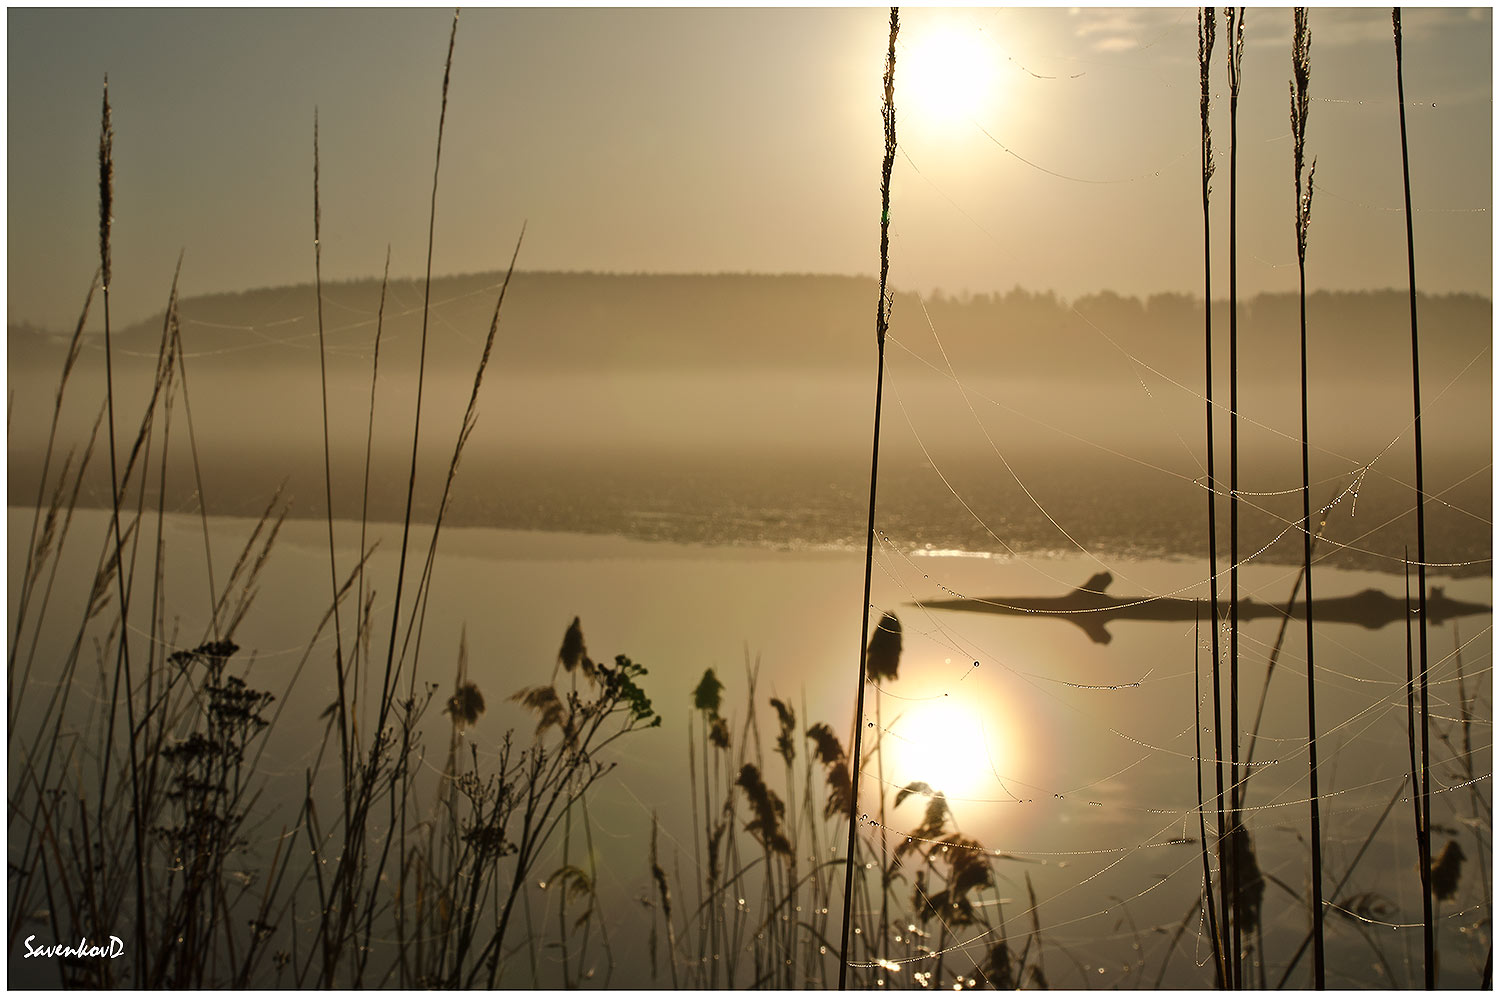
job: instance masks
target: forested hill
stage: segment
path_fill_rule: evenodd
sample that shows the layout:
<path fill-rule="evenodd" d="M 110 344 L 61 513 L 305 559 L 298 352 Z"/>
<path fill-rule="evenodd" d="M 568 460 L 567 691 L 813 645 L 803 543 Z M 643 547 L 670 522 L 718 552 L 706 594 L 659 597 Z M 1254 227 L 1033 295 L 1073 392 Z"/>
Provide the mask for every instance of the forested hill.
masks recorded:
<path fill-rule="evenodd" d="M 870 278 L 808 275 L 609 275 L 586 273 L 521 273 L 514 276 L 505 299 L 494 362 L 514 371 L 592 372 L 747 370 L 861 374 L 873 365 L 876 286 Z M 1142 300 L 1106 292 L 1071 301 L 1018 289 L 1002 295 L 895 295 L 892 316 L 893 350 L 912 354 L 946 372 L 948 362 L 965 375 L 1084 379 L 1114 371 L 1127 356 L 1191 384 L 1201 381 L 1204 319 L 1200 300 L 1165 293 Z M 180 305 L 182 340 L 189 357 L 221 360 L 240 370 L 302 364 L 317 355 L 317 301 L 311 284 L 185 298 Z M 1402 291 L 1313 294 L 1309 300 L 1310 363 L 1315 376 L 1410 377 L 1410 336 L 1407 297 Z M 432 284 L 427 362 L 439 370 L 472 368 L 484 343 L 503 274 L 488 273 L 438 279 Z M 1492 338 L 1492 304 L 1475 294 L 1421 297 L 1419 315 L 1424 358 L 1438 370 L 1456 371 L 1480 354 Z M 1241 304 L 1240 357 L 1243 378 L 1296 378 L 1298 321 L 1296 295 L 1260 295 Z M 325 284 L 323 310 L 326 343 L 332 361 L 369 365 L 382 296 L 378 279 Z M 401 357 L 420 338 L 423 283 L 404 279 L 386 288 L 382 339 Z M 12 368 L 58 358 L 63 334 L 11 326 L 7 350 Z M 114 333 L 121 357 L 153 357 L 163 329 L 160 313 Z M 1228 305 L 1216 301 L 1213 327 L 1221 344 L 1228 333 Z"/>

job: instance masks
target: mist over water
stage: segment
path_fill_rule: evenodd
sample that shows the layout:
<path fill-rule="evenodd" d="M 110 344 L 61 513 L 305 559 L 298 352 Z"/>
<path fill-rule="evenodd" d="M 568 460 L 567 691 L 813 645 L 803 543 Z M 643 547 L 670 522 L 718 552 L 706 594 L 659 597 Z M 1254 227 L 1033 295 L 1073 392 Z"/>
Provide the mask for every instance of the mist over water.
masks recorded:
<path fill-rule="evenodd" d="M 520 274 L 511 290 L 470 440 L 449 500 L 451 524 L 596 533 L 681 542 L 802 548 L 862 548 L 870 411 L 867 334 L 849 321 L 866 281 L 812 277 L 625 277 Z M 1071 304 L 1018 291 L 1006 296 L 898 298 L 888 375 L 879 525 L 897 546 L 1000 554 L 1042 551 L 1152 557 L 1203 557 L 1207 509 L 1199 311 L 1180 295 L 1138 300 L 1105 294 Z M 210 511 L 250 516 L 283 481 L 294 517 L 323 515 L 321 394 L 307 288 L 188 300 L 182 304 L 192 419 Z M 1409 360 L 1401 353 L 1401 303 L 1395 295 L 1318 295 L 1311 302 L 1317 332 L 1311 417 L 1314 504 L 1328 509 L 1322 556 L 1339 565 L 1396 572 L 1413 528 Z M 1455 574 L 1487 571 L 1492 446 L 1488 300 L 1454 295 L 1424 300 L 1431 331 L 1423 381 L 1430 558 Z M 361 516 L 367 435 L 371 449 L 369 516 L 390 522 L 403 516 L 415 401 L 416 317 L 394 306 L 384 322 L 371 420 L 378 283 L 336 287 L 328 364 L 334 513 Z M 1272 563 L 1300 559 L 1297 394 L 1286 361 L 1295 359 L 1295 301 L 1257 297 L 1245 315 L 1247 350 L 1241 384 L 1242 545 Z M 440 284 L 425 396 L 415 514 L 431 520 L 469 390 L 497 278 L 481 275 Z M 16 412 L 45 412 L 60 356 L 57 342 L 23 331 L 10 339 Z M 127 406 L 142 400 L 161 324 L 145 321 L 121 336 L 117 390 Z M 42 424 L 26 419 L 11 432 L 10 502 L 34 502 Z M 74 376 L 79 395 L 103 396 L 102 353 L 90 338 Z M 1216 383 L 1220 494 L 1227 488 L 1227 377 Z M 178 472 L 167 481 L 167 508 L 191 509 L 197 479 Z M 63 436 L 84 439 L 94 414 L 77 405 L 64 414 Z M 703 338 L 720 315 L 744 328 Z M 96 476 L 82 500 L 98 504 L 107 493 Z"/>

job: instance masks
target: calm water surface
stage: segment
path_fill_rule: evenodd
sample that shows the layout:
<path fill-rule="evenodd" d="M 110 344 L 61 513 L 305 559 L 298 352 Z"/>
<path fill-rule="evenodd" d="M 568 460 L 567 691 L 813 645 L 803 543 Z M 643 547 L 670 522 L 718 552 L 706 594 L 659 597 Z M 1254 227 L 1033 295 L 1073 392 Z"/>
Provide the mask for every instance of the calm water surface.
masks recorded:
<path fill-rule="evenodd" d="M 1100 645 L 1067 618 L 932 611 L 913 604 L 960 596 L 1061 596 L 1102 568 L 1085 554 L 954 552 L 881 534 L 871 604 L 901 616 L 905 642 L 898 679 L 866 696 L 865 738 L 883 730 L 884 750 L 861 790 L 868 805 L 881 778 L 895 788 L 920 779 L 949 794 L 960 831 L 994 850 L 1008 927 L 1018 936 L 1031 925 L 1029 890 L 1035 891 L 1052 985 L 1153 983 L 1179 923 L 1190 923 L 1164 977 L 1171 987 L 1205 984 L 1208 937 L 1192 911 L 1201 885 L 1195 777 L 1195 723 L 1211 733 L 1207 624 L 1118 620 Z M 633 911 L 650 891 L 647 852 L 653 813 L 663 822 L 662 848 L 685 870 L 692 861 L 687 755 L 693 686 L 712 667 L 725 683 L 725 710 L 740 738 L 753 674 L 758 734 L 768 748 L 775 728 L 772 695 L 796 707 L 801 728 L 825 720 L 847 741 L 859 640 L 863 552 L 828 543 L 693 545 L 586 533 L 444 528 L 420 655 L 421 680 L 450 685 L 463 639 L 469 672 L 491 707 L 467 736 L 485 759 L 508 728 L 532 725 L 507 696 L 549 679 L 564 629 L 578 615 L 595 659 L 625 653 L 651 670 L 642 682 L 665 723 L 619 743 L 618 768 L 590 800 L 606 910 Z M 1331 880 L 1341 877 L 1407 772 L 1403 629 L 1328 623 L 1318 628 L 1319 744 L 1326 860 Z M 237 641 L 252 685 L 278 691 L 282 710 L 260 770 L 270 787 L 301 781 L 316 752 L 319 714 L 333 698 L 330 637 L 323 638 L 294 684 L 287 688 L 330 597 L 326 526 L 316 521 L 286 522 Z M 1268 685 L 1267 665 L 1279 626 L 1268 619 L 1247 624 L 1242 633 L 1241 716 L 1245 752 L 1263 686 L 1267 701 L 1256 739 L 1246 815 L 1261 867 L 1294 892 L 1305 889 L 1307 853 L 1305 676 L 1300 625 L 1290 630 Z M 1434 823 L 1469 845 L 1471 803 L 1453 760 L 1459 739 L 1456 648 L 1480 719 L 1475 764 L 1488 798 L 1491 640 L 1489 613 L 1433 627 L 1435 780 Z M 1420 972 L 1420 912 L 1407 803 L 1385 821 L 1341 898 L 1372 892 L 1386 902 L 1371 932 L 1404 985 Z M 201 525 L 194 516 L 170 515 L 164 532 L 169 564 L 166 618 L 186 646 L 196 643 L 206 604 Z M 1112 594 L 1207 597 L 1205 563 L 1187 558 L 1111 558 Z M 1447 971 L 1459 976 L 1483 949 L 1473 934 L 1489 900 L 1472 864 L 1442 929 Z M 1273 978 L 1305 933 L 1305 907 L 1275 886 L 1265 899 L 1264 940 Z M 1354 923 L 1334 918 L 1328 946 L 1342 984 L 1389 985 Z M 109 517 L 81 510 L 67 552 L 68 582 L 91 576 Z M 867 810 L 860 832 L 871 845 L 894 847 L 921 818 L 919 801 Z M 1315 575 L 1320 599 L 1376 588 L 1400 596 L 1399 574 L 1324 568 Z M 377 620 L 388 620 L 399 531 L 383 526 L 369 570 Z M 1291 595 L 1295 568 L 1254 562 L 1241 573 L 1246 595 L 1275 604 Z M 619 943 L 641 929 L 627 918 L 617 929 L 614 985 L 652 983 L 636 948 Z M 219 578 L 250 531 L 250 521 L 216 517 L 209 526 Z M 1454 598 L 1491 603 L 1488 576 L 1433 579 Z M 12 593 L 31 511 L 10 509 Z M 341 574 L 352 565 L 359 525 L 337 523 Z M 433 708 L 429 745 L 446 746 L 446 721 Z M 1202 716 L 1194 715 L 1194 663 L 1204 684 Z M 59 601 L 54 641 L 72 633 Z M 38 691 L 48 682 L 45 664 L 33 673 Z M 425 552 L 427 527 L 412 550 Z"/>

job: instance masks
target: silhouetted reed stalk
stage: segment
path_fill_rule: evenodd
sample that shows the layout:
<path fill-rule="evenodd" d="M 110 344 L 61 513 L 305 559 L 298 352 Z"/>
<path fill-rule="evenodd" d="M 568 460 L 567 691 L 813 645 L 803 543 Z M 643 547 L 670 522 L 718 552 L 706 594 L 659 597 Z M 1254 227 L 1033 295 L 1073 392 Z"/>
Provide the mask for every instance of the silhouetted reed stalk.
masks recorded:
<path fill-rule="evenodd" d="M 1199 838 L 1204 888 L 1201 898 L 1208 917 L 1211 943 L 1214 951 L 1215 981 L 1217 987 L 1223 987 L 1225 978 L 1222 940 L 1219 930 L 1220 918 L 1214 900 L 1208 850 L 1208 842 L 1204 806 L 1202 768 L 1202 749 L 1201 698 L 1199 660 L 1199 619 L 1195 603 L 1194 684 L 1195 777 L 1200 834 Z M 1222 798 L 1218 808 L 1218 818 L 1223 821 Z M 1220 761 L 1215 757 L 1214 764 L 1217 772 L 1220 768 Z M 1210 626 L 1217 628 L 1217 620 L 1213 619 Z"/>
<path fill-rule="evenodd" d="M 1238 674 L 1239 644 L 1239 482 L 1238 437 L 1237 166 L 1237 121 L 1243 47 L 1244 8 L 1226 8 L 1227 59 L 1230 102 L 1229 283 L 1230 447 L 1230 628 L 1229 683 L 1230 719 L 1228 742 L 1230 765 L 1230 842 L 1237 841 L 1242 822 L 1239 757 L 1239 693 Z M 1221 839 L 1221 863 L 1227 870 L 1231 935 L 1230 987 L 1241 988 L 1242 927 L 1240 917 L 1242 882 L 1238 848 L 1223 849 Z"/>
<path fill-rule="evenodd" d="M 221 638 L 216 610 L 218 604 L 218 593 L 210 540 L 207 507 L 207 492 L 204 486 L 192 408 L 190 400 L 186 359 L 181 340 L 180 322 L 174 322 L 172 328 L 172 344 L 177 360 L 177 372 L 187 426 L 190 452 L 203 543 L 209 604 L 209 636 L 215 640 Z"/>
<path fill-rule="evenodd" d="M 1355 855 L 1330 893 L 1337 905 L 1343 890 L 1359 865 L 1379 831 L 1399 800 L 1402 793 L 1410 784 L 1408 779 L 1404 775 L 1379 817 L 1366 835 Z M 1310 929 L 1290 959 L 1274 989 L 1279 991 L 1284 987 L 1304 954 L 1313 941 L 1314 933 Z M 1388 979 L 1395 985 L 1394 975 L 1387 974 Z"/>
<path fill-rule="evenodd" d="M 346 804 L 342 815 L 344 832 L 338 867 L 326 889 L 338 900 L 336 921 L 325 918 L 320 925 L 322 958 L 319 980 L 324 987 L 332 987 L 348 940 L 348 929 L 368 866 L 366 825 L 381 783 L 385 783 L 393 793 L 408 791 L 403 781 L 403 768 L 416 715 L 414 695 L 404 699 L 399 743 L 394 746 L 385 740 L 386 725 L 397 702 L 396 685 L 398 667 L 395 652 L 405 578 L 420 437 L 427 334 L 430 309 L 431 265 L 435 233 L 436 202 L 441 161 L 441 150 L 458 17 L 455 10 L 445 62 L 429 212 L 429 226 L 411 458 L 387 654 L 376 717 L 365 759 L 355 764 L 353 745 L 347 751 L 348 762 L 344 765 Z M 349 744 L 342 736 L 347 730 L 345 693 L 341 662 L 338 670 L 340 686 L 335 703 L 343 746 Z M 395 751 L 395 769 L 386 767 L 386 754 Z"/>
<path fill-rule="evenodd" d="M 316 314 L 320 383 L 320 408 L 322 428 L 326 521 L 331 593 L 333 597 L 333 628 L 335 647 L 335 675 L 342 789 L 344 796 L 343 817 L 347 821 L 350 815 L 349 798 L 352 764 L 345 677 L 345 663 L 338 595 L 339 589 L 334 531 L 334 512 L 332 496 L 331 449 L 329 425 L 326 349 L 322 303 L 321 254 L 320 166 L 318 116 L 315 108 L 313 146 L 313 210 Z"/>
<path fill-rule="evenodd" d="M 397 660 L 398 672 L 404 664 L 409 646 L 414 659 L 419 658 L 422 633 L 435 562 L 439 536 L 465 446 L 478 420 L 478 399 L 499 327 L 503 304 L 524 239 L 525 227 L 524 222 L 498 294 L 491 321 L 477 366 L 472 387 L 446 474 L 423 567 L 413 602 L 412 616 L 408 623 L 401 653 Z M 415 684 L 415 673 L 413 669 L 410 682 Z"/>
<path fill-rule="evenodd" d="M 412 446 L 409 477 L 402 524 L 402 539 L 399 553 L 385 673 L 382 683 L 381 709 L 375 731 L 382 729 L 389 712 L 389 702 L 394 694 L 395 651 L 399 625 L 419 450 L 422 401 L 425 382 L 425 361 L 431 297 L 431 272 L 435 233 L 436 204 L 441 161 L 441 153 L 454 46 L 459 15 L 455 9 L 450 35 L 441 92 L 440 116 L 437 130 L 433 177 L 429 207 L 429 226 L 424 285 L 415 406 L 412 429 Z"/>
<path fill-rule="evenodd" d="M 864 657 L 869 635 L 870 594 L 872 573 L 885 350 L 891 304 L 887 294 L 889 259 L 890 183 L 897 146 L 894 95 L 894 78 L 896 62 L 896 43 L 899 31 L 899 8 L 891 7 L 889 41 L 883 83 L 884 156 L 882 166 L 880 240 L 880 273 L 876 319 L 877 367 L 874 413 L 861 634 L 852 758 L 854 766 L 849 814 L 846 875 L 843 896 L 843 923 L 840 948 L 839 990 L 845 990 L 846 984 L 855 850 L 859 823 L 858 794 L 860 780 L 861 734 L 866 679 Z"/>
<path fill-rule="evenodd" d="M 1200 8 L 1198 19 L 1198 55 L 1200 94 L 1201 152 L 1201 189 L 1204 235 L 1204 289 L 1205 428 L 1208 505 L 1208 535 L 1214 735 L 1214 771 L 1216 787 L 1216 816 L 1218 841 L 1226 839 L 1226 815 L 1224 795 L 1220 609 L 1217 553 L 1215 452 L 1212 325 L 1212 274 L 1210 195 L 1214 169 L 1209 112 L 1211 100 L 1210 71 L 1216 31 L 1216 12 L 1214 7 Z M 1210 931 L 1214 948 L 1217 983 L 1221 987 L 1227 982 L 1222 929 L 1228 923 L 1227 893 L 1221 884 L 1219 895 L 1219 914 L 1215 916 L 1213 884 L 1205 869 L 1205 897 L 1209 910 Z"/>
<path fill-rule="evenodd" d="M 1431 862 L 1429 769 L 1428 765 L 1429 727 L 1426 556 L 1425 535 L 1425 499 L 1421 417 L 1420 364 L 1415 266 L 1414 235 L 1404 88 L 1401 18 L 1400 7 L 1392 9 L 1401 149 L 1411 331 L 1417 538 L 1418 606 L 1418 653 L 1421 717 L 1422 768 L 1420 790 L 1422 802 L 1422 817 L 1419 839 L 1419 856 L 1424 879 L 1424 949 L 1427 989 L 1434 989 L 1436 975 L 1431 891 L 1427 872 Z"/>
<path fill-rule="evenodd" d="M 364 556 L 367 550 L 367 529 L 369 517 L 370 472 L 373 448 L 373 431 L 375 419 L 380 350 L 383 336 L 383 320 L 388 287 L 391 250 L 388 244 L 382 278 L 373 349 L 371 384 L 361 495 L 360 530 L 359 550 Z M 357 739 L 359 710 L 358 706 L 363 688 L 360 681 L 368 672 L 361 670 L 362 654 L 369 631 L 369 611 L 366 607 L 365 576 L 362 557 L 358 578 L 358 603 L 360 618 L 353 650 L 353 706 L 351 710 Z"/>
<path fill-rule="evenodd" d="M 1307 310 L 1306 254 L 1316 160 L 1308 166 L 1304 188 L 1303 171 L 1309 100 L 1311 37 L 1305 7 L 1294 8 L 1291 97 L 1295 207 L 1295 231 L 1297 247 L 1299 282 L 1301 453 L 1303 524 L 1303 573 L 1306 598 L 1305 626 L 1307 683 L 1308 749 L 1314 985 L 1319 991 L 1325 987 L 1324 921 L 1322 885 L 1322 844 L 1318 776 L 1312 556 L 1313 536 L 1310 491 L 1308 411 Z"/>
<path fill-rule="evenodd" d="M 1423 748 L 1420 773 L 1419 769 L 1413 665 L 1410 574 L 1411 565 L 1408 549 L 1405 553 L 1405 603 L 1406 696 L 1407 735 L 1409 754 L 1409 777 L 1412 790 L 1412 799 L 1419 874 L 1423 896 L 1424 916 L 1424 976 L 1427 990 L 1435 988 L 1434 954 L 1432 928 L 1430 850 L 1430 835 L 1427 825 L 1428 815 L 1420 789 L 1426 774 L 1425 744 Z"/>
<path fill-rule="evenodd" d="M 115 672 L 100 779 L 99 802 L 106 799 L 114 737 L 116 713 L 121 697 L 121 685 L 123 680 L 127 729 L 133 736 L 136 724 L 132 692 L 134 688 L 128 643 L 128 594 L 124 569 L 124 543 L 120 526 L 120 480 L 117 457 L 115 400 L 110 313 L 110 288 L 112 279 L 111 236 L 113 200 L 113 136 L 107 77 L 103 87 L 99 157 L 99 200 L 100 268 L 103 297 L 106 385 L 111 483 L 111 521 L 117 568 L 115 575 L 119 596 L 121 625 L 119 629 Z M 131 839 L 135 855 L 136 913 L 139 925 L 145 925 L 145 873 L 144 830 L 141 823 L 138 766 L 135 740 L 131 736 L 127 741 L 130 757 L 130 780 L 134 819 L 131 824 Z M 136 941 L 137 955 L 144 962 L 144 941 Z M 105 830 L 102 822 L 98 830 L 103 841 Z"/>

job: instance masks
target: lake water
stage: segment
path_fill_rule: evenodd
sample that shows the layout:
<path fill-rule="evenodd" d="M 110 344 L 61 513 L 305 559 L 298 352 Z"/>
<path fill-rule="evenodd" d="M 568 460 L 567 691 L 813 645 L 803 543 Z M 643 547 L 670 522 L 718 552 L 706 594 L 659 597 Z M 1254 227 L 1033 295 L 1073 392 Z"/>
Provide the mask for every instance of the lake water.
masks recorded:
<path fill-rule="evenodd" d="M 1208 697 L 1209 631 L 1191 621 L 1112 621 L 1105 645 L 1063 616 L 997 615 L 927 609 L 914 604 L 962 596 L 1042 597 L 1065 594 L 1107 564 L 1115 595 L 1207 597 L 1206 561 L 1182 556 L 1099 556 L 1038 548 L 1008 552 L 910 539 L 898 522 L 881 527 L 870 603 L 900 615 L 905 640 L 898 678 L 866 694 L 865 738 L 884 732 L 879 770 L 863 774 L 861 837 L 874 850 L 894 848 L 921 819 L 921 799 L 887 810 L 884 826 L 873 802 L 880 777 L 894 790 L 918 779 L 948 793 L 957 829 L 992 852 L 1005 928 L 1017 950 L 1032 927 L 1034 891 L 1046 979 L 1053 987 L 1116 986 L 1204 986 L 1213 983 L 1207 927 L 1192 913 L 1202 880 L 1194 776 L 1194 723 L 1213 731 Z M 662 821 L 662 864 L 690 893 L 693 831 L 688 756 L 697 737 L 691 693 L 708 667 L 720 676 L 734 740 L 760 738 L 768 781 L 782 766 L 772 753 L 775 696 L 797 709 L 799 730 L 825 720 L 847 744 L 859 650 L 863 551 L 849 542 L 784 530 L 765 541 L 763 505 L 731 544 L 686 544 L 601 533 L 444 527 L 420 650 L 420 679 L 450 687 L 463 637 L 469 672 L 490 708 L 465 735 L 485 761 L 509 727 L 528 731 L 534 722 L 507 698 L 514 690 L 549 682 L 565 628 L 577 616 L 595 660 L 623 653 L 650 669 L 642 682 L 664 725 L 623 740 L 609 758 L 619 766 L 590 796 L 600 903 L 613 921 L 610 986 L 666 986 L 664 967 L 653 979 L 646 960 L 641 901 L 652 896 L 648 855 L 653 814 Z M 1421 907 L 1408 802 L 1403 628 L 1320 623 L 1317 640 L 1320 772 L 1327 890 L 1343 876 L 1393 795 L 1400 797 L 1336 901 L 1367 920 L 1329 914 L 1330 986 L 1411 986 L 1421 978 Z M 329 601 L 328 538 L 322 521 L 286 521 L 236 639 L 250 684 L 279 692 L 279 714 L 257 774 L 271 786 L 302 787 L 333 692 L 331 636 L 322 638 L 295 684 L 287 687 Z M 1489 612 L 1431 626 L 1435 850 L 1451 837 L 1470 855 L 1456 899 L 1441 908 L 1442 983 L 1472 987 L 1484 962 L 1489 894 L 1474 836 L 1489 837 L 1488 819 L 1476 822 L 1461 765 L 1457 648 L 1476 717 L 1472 762 L 1486 801 L 1491 788 L 1491 617 Z M 1263 902 L 1263 944 L 1272 985 L 1306 931 L 1307 849 L 1305 667 L 1300 625 L 1288 629 L 1255 743 L 1246 815 L 1260 868 L 1275 879 Z M 172 513 L 163 529 L 169 568 L 163 619 L 182 634 L 174 648 L 196 644 L 207 604 L 200 520 Z M 109 516 L 79 510 L 30 697 L 47 690 L 46 649 L 77 628 L 64 588 L 92 576 Z M 1274 619 L 1247 622 L 1241 636 L 1241 727 L 1248 739 L 1278 628 Z M 1393 572 L 1320 567 L 1314 578 L 1319 600 L 1376 588 L 1399 597 L 1403 579 Z M 382 526 L 369 568 L 377 620 L 389 619 L 399 530 Z M 1256 560 L 1241 571 L 1244 596 L 1281 604 L 1291 595 L 1296 567 Z M 219 579 L 248 535 L 252 521 L 220 516 L 208 524 Z M 1469 567 L 1463 577 L 1429 577 L 1455 599 L 1491 604 L 1491 579 Z M 10 592 L 16 591 L 31 510 L 10 508 Z M 337 523 L 340 573 L 352 566 L 359 525 Z M 984 957 L 993 941 L 978 940 L 949 954 L 949 971 Z M 665 509 L 661 534 L 682 533 L 693 512 Z M 447 719 L 429 710 L 429 746 L 445 746 Z M 251 850 L 270 848 L 278 824 L 261 821 Z M 755 732 L 745 726 L 749 674 L 755 672 Z M 1194 663 L 1205 684 L 1202 717 L 1194 717 Z M 896 968 L 906 984 L 929 963 Z M 424 553 L 429 528 L 418 529 L 412 551 Z M 32 971 L 12 957 L 12 982 Z M 1288 983 L 1307 985 L 1306 962 Z M 909 895 L 913 864 L 895 896 Z"/>

